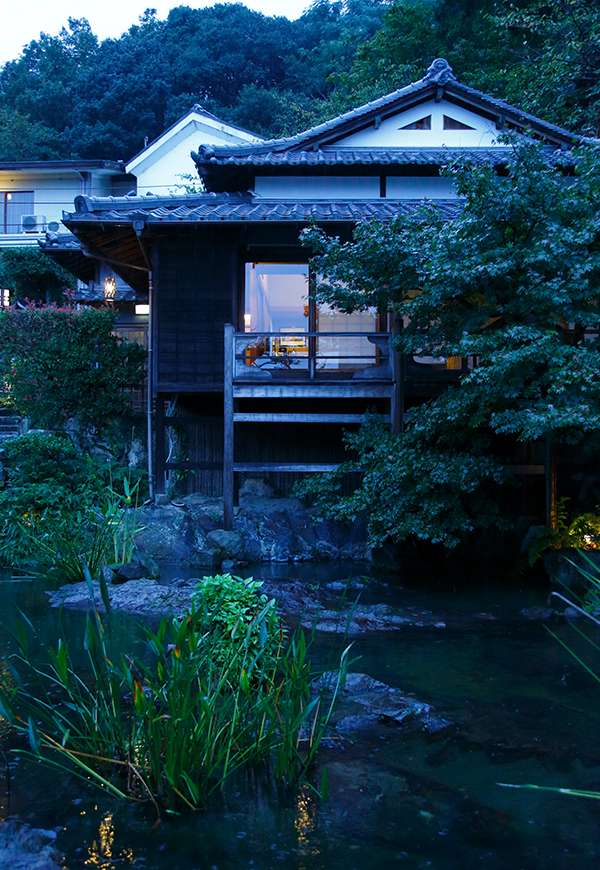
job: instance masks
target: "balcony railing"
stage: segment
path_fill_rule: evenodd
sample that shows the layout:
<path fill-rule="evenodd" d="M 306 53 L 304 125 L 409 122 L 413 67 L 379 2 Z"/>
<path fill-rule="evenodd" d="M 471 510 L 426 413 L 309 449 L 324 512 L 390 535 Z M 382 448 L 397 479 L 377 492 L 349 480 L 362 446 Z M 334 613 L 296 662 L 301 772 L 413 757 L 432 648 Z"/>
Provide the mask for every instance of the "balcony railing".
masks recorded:
<path fill-rule="evenodd" d="M 234 380 L 275 380 L 287 382 L 303 382 L 308 380 L 331 381 L 368 379 L 390 382 L 392 378 L 391 334 L 387 333 L 361 332 L 303 332 L 290 329 L 276 332 L 255 332 L 235 333 L 233 337 L 233 354 L 232 371 Z"/>

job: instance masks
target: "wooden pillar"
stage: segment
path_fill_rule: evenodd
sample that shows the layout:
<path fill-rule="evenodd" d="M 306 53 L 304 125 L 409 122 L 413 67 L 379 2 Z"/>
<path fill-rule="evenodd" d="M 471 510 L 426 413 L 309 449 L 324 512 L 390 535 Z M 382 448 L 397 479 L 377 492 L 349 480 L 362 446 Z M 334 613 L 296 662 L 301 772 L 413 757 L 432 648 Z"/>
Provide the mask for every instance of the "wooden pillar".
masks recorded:
<path fill-rule="evenodd" d="M 156 400 L 155 421 L 155 461 L 156 495 L 164 495 L 166 488 L 166 473 L 165 464 L 166 460 L 165 445 L 165 414 L 164 399 L 159 395 Z"/>
<path fill-rule="evenodd" d="M 403 430 L 404 412 L 404 388 L 405 384 L 403 360 L 403 356 L 397 349 L 395 345 L 395 341 L 401 330 L 402 324 L 399 318 L 395 314 L 392 319 L 391 330 L 389 345 L 390 363 L 393 383 L 392 386 L 392 393 L 390 405 L 390 415 L 391 429 L 393 433 L 398 434 Z"/>
<path fill-rule="evenodd" d="M 545 482 L 545 523 L 548 528 L 556 529 L 558 525 L 558 508 L 557 475 L 556 449 L 551 435 L 547 434 L 545 438 L 544 464 Z"/>
<path fill-rule="evenodd" d="M 226 530 L 231 530 L 233 526 L 234 492 L 234 431 L 233 408 L 234 344 L 234 325 L 226 324 L 224 328 L 224 433 L 223 456 L 223 489 L 224 511 L 223 525 Z"/>

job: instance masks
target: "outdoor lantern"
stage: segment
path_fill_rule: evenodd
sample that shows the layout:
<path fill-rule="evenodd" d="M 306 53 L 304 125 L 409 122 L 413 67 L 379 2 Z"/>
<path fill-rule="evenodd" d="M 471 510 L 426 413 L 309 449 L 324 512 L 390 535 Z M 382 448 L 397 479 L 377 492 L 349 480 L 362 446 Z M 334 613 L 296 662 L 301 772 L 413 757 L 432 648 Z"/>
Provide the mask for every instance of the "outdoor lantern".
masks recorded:
<path fill-rule="evenodd" d="M 114 302 L 116 295 L 117 288 L 115 276 L 107 276 L 104 281 L 104 297 L 105 301 L 110 303 Z"/>

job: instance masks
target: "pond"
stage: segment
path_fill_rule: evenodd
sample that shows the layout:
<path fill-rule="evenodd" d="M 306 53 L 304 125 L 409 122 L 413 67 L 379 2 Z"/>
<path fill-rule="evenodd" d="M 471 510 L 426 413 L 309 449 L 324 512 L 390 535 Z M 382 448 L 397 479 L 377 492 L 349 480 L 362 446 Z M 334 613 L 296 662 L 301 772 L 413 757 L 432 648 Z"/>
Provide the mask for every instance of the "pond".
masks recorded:
<path fill-rule="evenodd" d="M 147 868 L 151 870 L 186 868 L 269 868 L 282 864 L 294 868 L 459 868 L 597 868 L 600 864 L 600 840 L 597 835 L 600 803 L 545 792 L 505 789 L 498 782 L 600 789 L 599 690 L 538 621 L 525 619 L 520 610 L 545 603 L 546 591 L 488 582 L 454 592 L 450 583 L 420 584 L 415 577 L 372 574 L 361 600 L 419 607 L 451 615 L 447 628 L 409 629 L 364 635 L 354 639 L 352 670 L 364 672 L 432 704 L 454 727 L 438 734 L 406 733 L 392 724 L 346 740 L 339 748 L 322 750 L 329 777 L 329 796 L 322 801 L 306 785 L 293 793 L 277 792 L 264 785 L 251 793 L 234 787 L 209 813 L 169 817 L 156 827 L 150 810 L 117 802 L 76 779 L 25 760 L 11 760 L 9 782 L 0 771 L 0 818 L 10 813 L 33 826 L 57 830 L 57 847 L 65 856 L 65 868 Z M 36 625 L 42 645 L 53 644 L 60 626 L 80 646 L 83 614 L 49 609 L 39 582 L 0 580 L 1 657 L 12 650 L 8 632 L 20 607 Z M 302 575 L 317 583 L 348 577 L 355 567 L 280 566 L 277 570 L 282 583 Z M 344 644 L 339 635 L 318 634 L 312 656 L 320 667 L 331 667 Z M 124 647 L 136 632 L 132 620 L 121 616 L 117 623 Z M 575 632 L 565 624 L 556 629 L 570 643 Z M 246 573 L 265 574 L 262 565 Z"/>

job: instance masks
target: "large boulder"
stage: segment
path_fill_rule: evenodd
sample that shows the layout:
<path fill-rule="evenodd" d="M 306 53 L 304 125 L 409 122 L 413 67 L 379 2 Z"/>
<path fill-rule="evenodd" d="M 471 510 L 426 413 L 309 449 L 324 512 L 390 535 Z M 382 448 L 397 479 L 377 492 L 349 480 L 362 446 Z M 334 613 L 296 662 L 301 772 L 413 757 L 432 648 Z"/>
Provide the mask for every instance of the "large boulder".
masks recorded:
<path fill-rule="evenodd" d="M 206 539 L 210 546 L 215 549 L 219 553 L 221 560 L 240 560 L 244 558 L 245 550 L 245 544 L 241 534 L 236 531 L 227 531 L 223 529 L 215 529 L 208 532 Z"/>
<path fill-rule="evenodd" d="M 35 829 L 14 820 L 0 821 L 0 867 L 15 870 L 59 870 L 62 865 L 61 857 L 55 847 L 56 835 L 55 831 Z"/>

